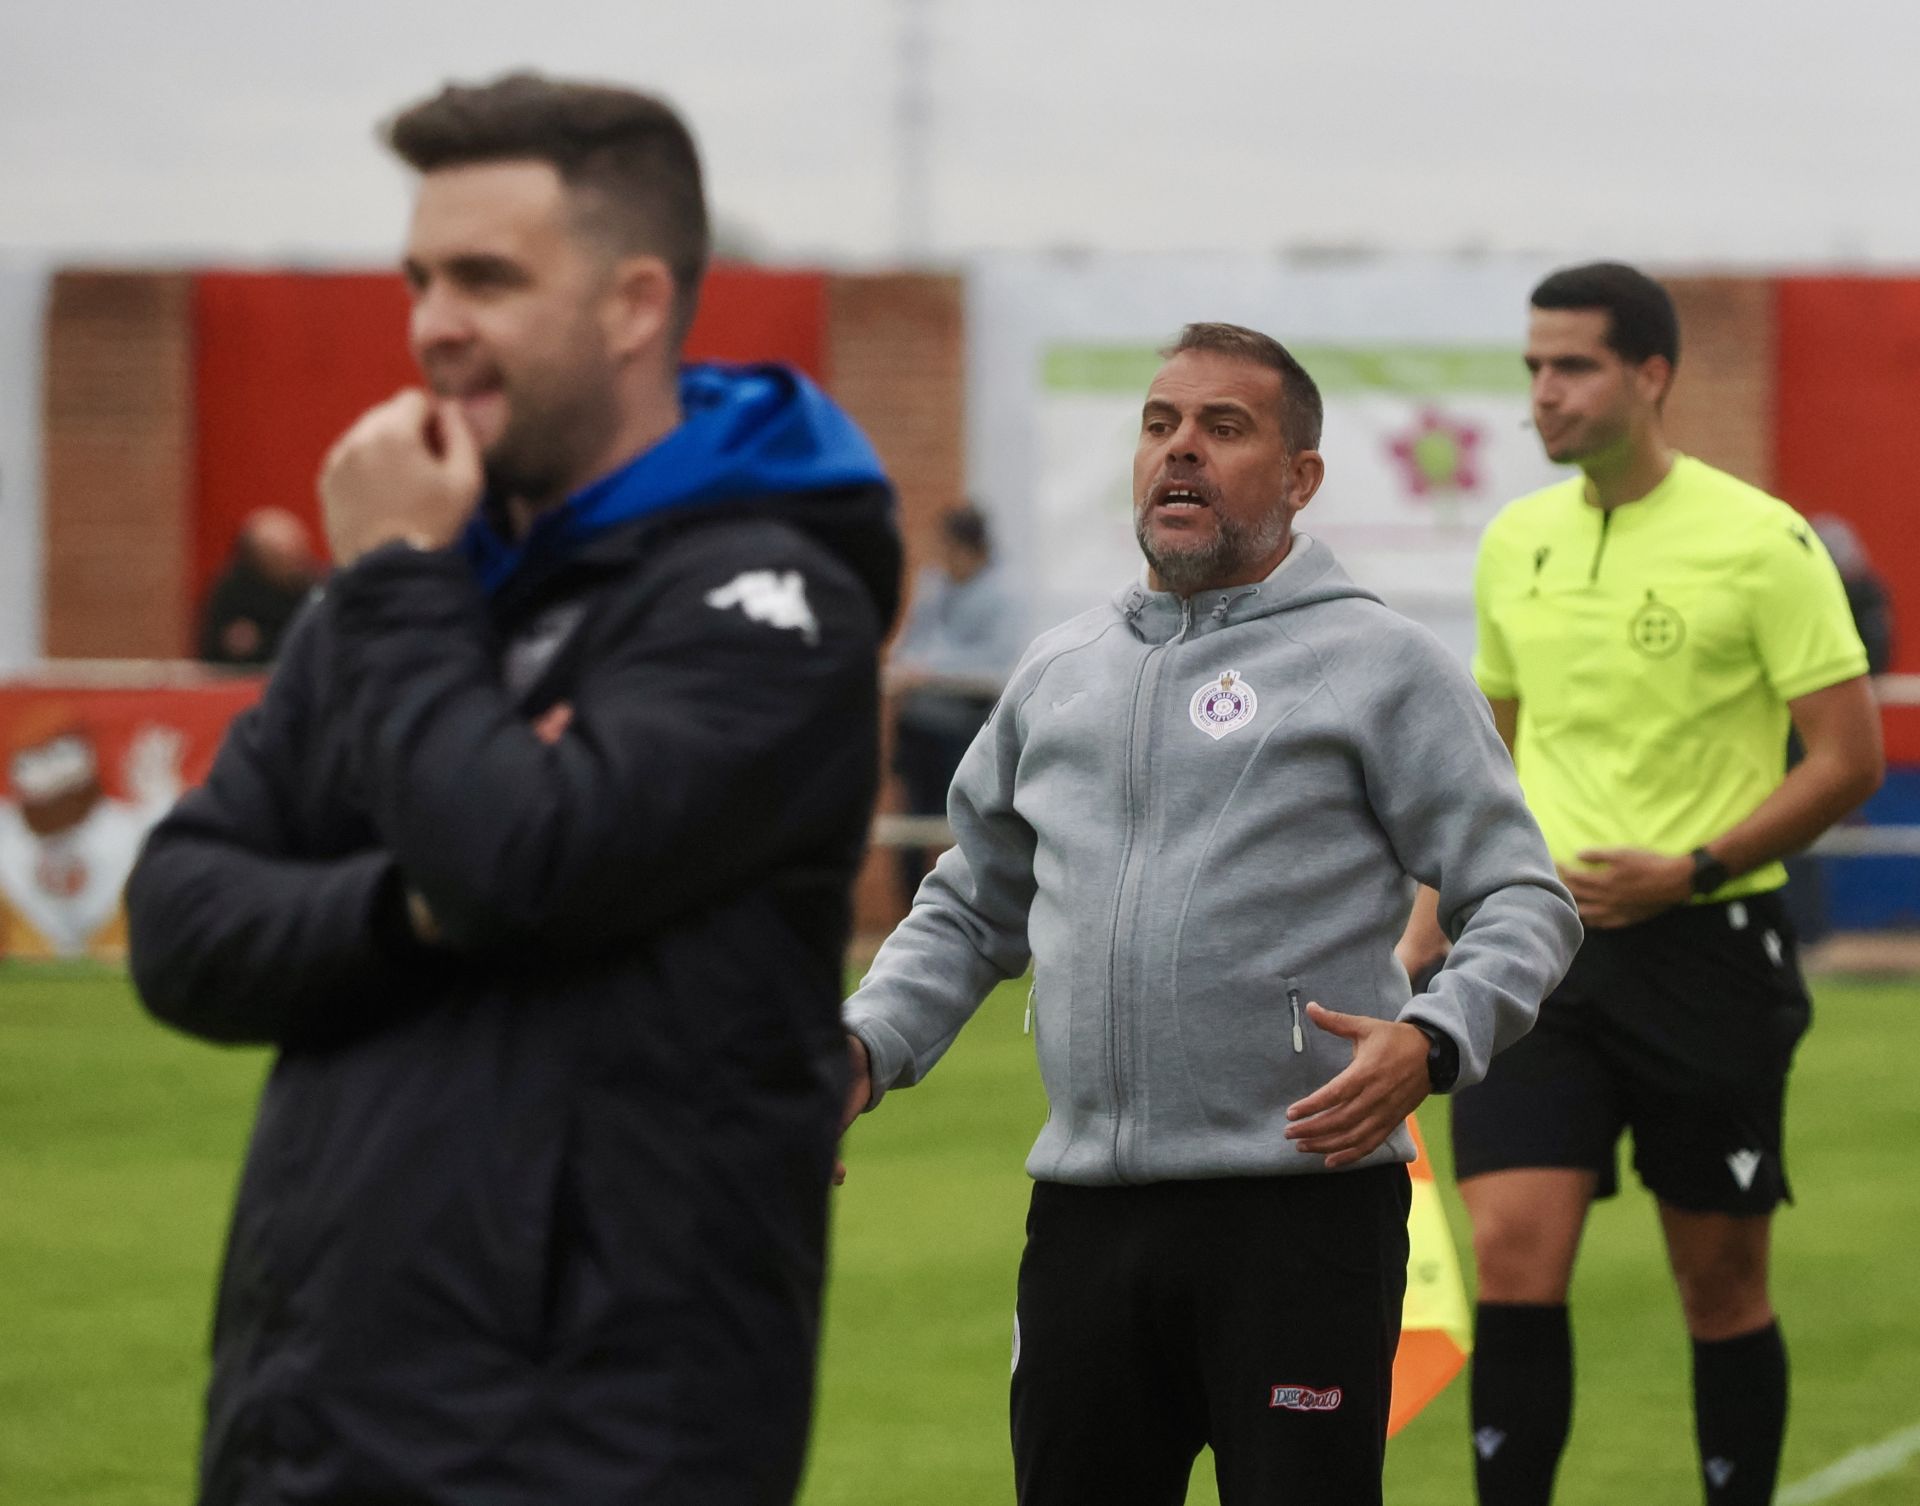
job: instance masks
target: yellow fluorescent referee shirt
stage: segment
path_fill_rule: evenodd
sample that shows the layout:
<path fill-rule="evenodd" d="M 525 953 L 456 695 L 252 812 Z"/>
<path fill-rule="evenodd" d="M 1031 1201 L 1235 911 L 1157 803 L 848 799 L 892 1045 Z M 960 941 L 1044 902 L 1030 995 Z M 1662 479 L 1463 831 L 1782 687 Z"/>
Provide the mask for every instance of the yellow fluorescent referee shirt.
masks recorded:
<path fill-rule="evenodd" d="M 1606 512 L 1586 502 L 1582 475 L 1511 502 L 1491 523 L 1480 545 L 1475 580 L 1478 639 L 1473 673 L 1488 697 L 1519 701 L 1515 761 L 1524 792 L 1556 861 L 1572 867 L 1587 848 L 1631 847 L 1682 855 L 1730 829 L 1760 804 L 1784 778 L 1790 700 L 1868 672 L 1838 573 L 1810 526 L 1786 504 L 1695 459 L 1679 455 L 1667 477 L 1648 496 Z M 1723 899 L 1773 889 L 1785 882 L 1785 869 L 1775 862 L 1733 880 L 1709 898 Z"/>

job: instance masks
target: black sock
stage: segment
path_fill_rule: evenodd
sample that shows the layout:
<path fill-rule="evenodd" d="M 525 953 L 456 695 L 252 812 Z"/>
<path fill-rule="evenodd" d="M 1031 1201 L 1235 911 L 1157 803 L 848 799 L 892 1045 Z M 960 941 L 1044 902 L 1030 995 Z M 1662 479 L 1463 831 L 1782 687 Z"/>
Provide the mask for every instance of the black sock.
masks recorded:
<path fill-rule="evenodd" d="M 1693 1343 L 1693 1376 L 1696 1431 L 1708 1506 L 1763 1506 L 1773 1498 L 1787 1415 L 1788 1383 L 1787 1353 L 1777 1323 L 1733 1339 Z"/>
<path fill-rule="evenodd" d="M 1548 1506 L 1556 1469 L 1570 1429 L 1574 1368 L 1567 1306 L 1483 1302 L 1478 1306 L 1471 1380 L 1471 1413 L 1478 1499 L 1482 1506 Z"/>

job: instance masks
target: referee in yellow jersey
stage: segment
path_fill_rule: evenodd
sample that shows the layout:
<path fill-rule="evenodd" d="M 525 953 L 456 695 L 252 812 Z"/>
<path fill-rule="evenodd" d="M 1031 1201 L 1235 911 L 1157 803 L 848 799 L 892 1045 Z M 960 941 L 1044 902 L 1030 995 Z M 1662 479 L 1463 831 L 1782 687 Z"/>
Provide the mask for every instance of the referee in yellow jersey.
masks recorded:
<path fill-rule="evenodd" d="M 1780 890 L 1783 856 L 1803 848 L 1875 789 L 1883 772 L 1879 723 L 1841 582 L 1813 530 L 1786 504 L 1668 446 L 1661 419 L 1680 343 L 1672 301 L 1660 284 L 1624 264 L 1594 264 L 1555 272 L 1534 289 L 1527 347 L 1534 421 L 1549 457 L 1580 474 L 1509 504 L 1487 529 L 1476 570 L 1477 677 L 1588 933 L 1569 974 L 1544 1004 L 1533 1033 L 1499 1056 L 1485 1082 L 1456 1094 L 1453 1123 L 1457 1175 L 1473 1229 L 1479 1288 L 1471 1405 L 1479 1500 L 1486 1506 L 1543 1506 L 1571 1423 L 1573 1362 L 1566 1298 L 1588 1204 L 1616 1191 L 1616 1142 L 1631 1128 L 1634 1171 L 1655 1198 L 1692 1345 L 1696 1432 L 1707 1502 L 1717 1506 L 1771 1500 L 1787 1410 L 1787 1359 L 1767 1288 L 1771 1212 L 1790 1196 L 1781 1147 L 1786 1076 L 1811 1012 Z M 1433 965 L 1465 916 L 1438 917 L 1426 892 L 1400 949 L 1411 972 Z M 1805 761 L 1785 771 L 1789 723 L 1807 747 Z"/>

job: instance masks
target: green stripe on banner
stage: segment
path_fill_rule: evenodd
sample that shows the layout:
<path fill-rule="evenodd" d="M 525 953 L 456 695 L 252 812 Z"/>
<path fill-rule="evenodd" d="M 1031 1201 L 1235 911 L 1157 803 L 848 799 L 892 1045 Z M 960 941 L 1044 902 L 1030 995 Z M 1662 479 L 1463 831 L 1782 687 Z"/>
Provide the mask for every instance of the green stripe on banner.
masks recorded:
<path fill-rule="evenodd" d="M 1291 349 L 1326 395 L 1378 392 L 1417 394 L 1467 393 L 1525 395 L 1530 383 L 1519 349 L 1510 347 L 1430 346 L 1296 346 Z M 1130 346 L 1068 345 L 1047 349 L 1042 359 L 1042 386 L 1048 391 L 1098 393 L 1144 393 L 1163 361 L 1154 348 Z"/>

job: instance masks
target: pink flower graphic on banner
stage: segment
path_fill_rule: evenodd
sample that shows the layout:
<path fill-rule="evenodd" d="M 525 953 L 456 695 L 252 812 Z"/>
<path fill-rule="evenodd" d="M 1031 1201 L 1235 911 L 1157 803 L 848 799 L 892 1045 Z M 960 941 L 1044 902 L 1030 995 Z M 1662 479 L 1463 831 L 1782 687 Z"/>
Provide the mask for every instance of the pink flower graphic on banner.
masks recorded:
<path fill-rule="evenodd" d="M 1449 417 L 1439 409 L 1429 407 L 1420 411 L 1414 426 L 1389 440 L 1389 451 L 1401 469 L 1409 492 L 1418 497 L 1475 490 L 1482 480 L 1477 456 L 1484 435 L 1479 425 Z"/>

